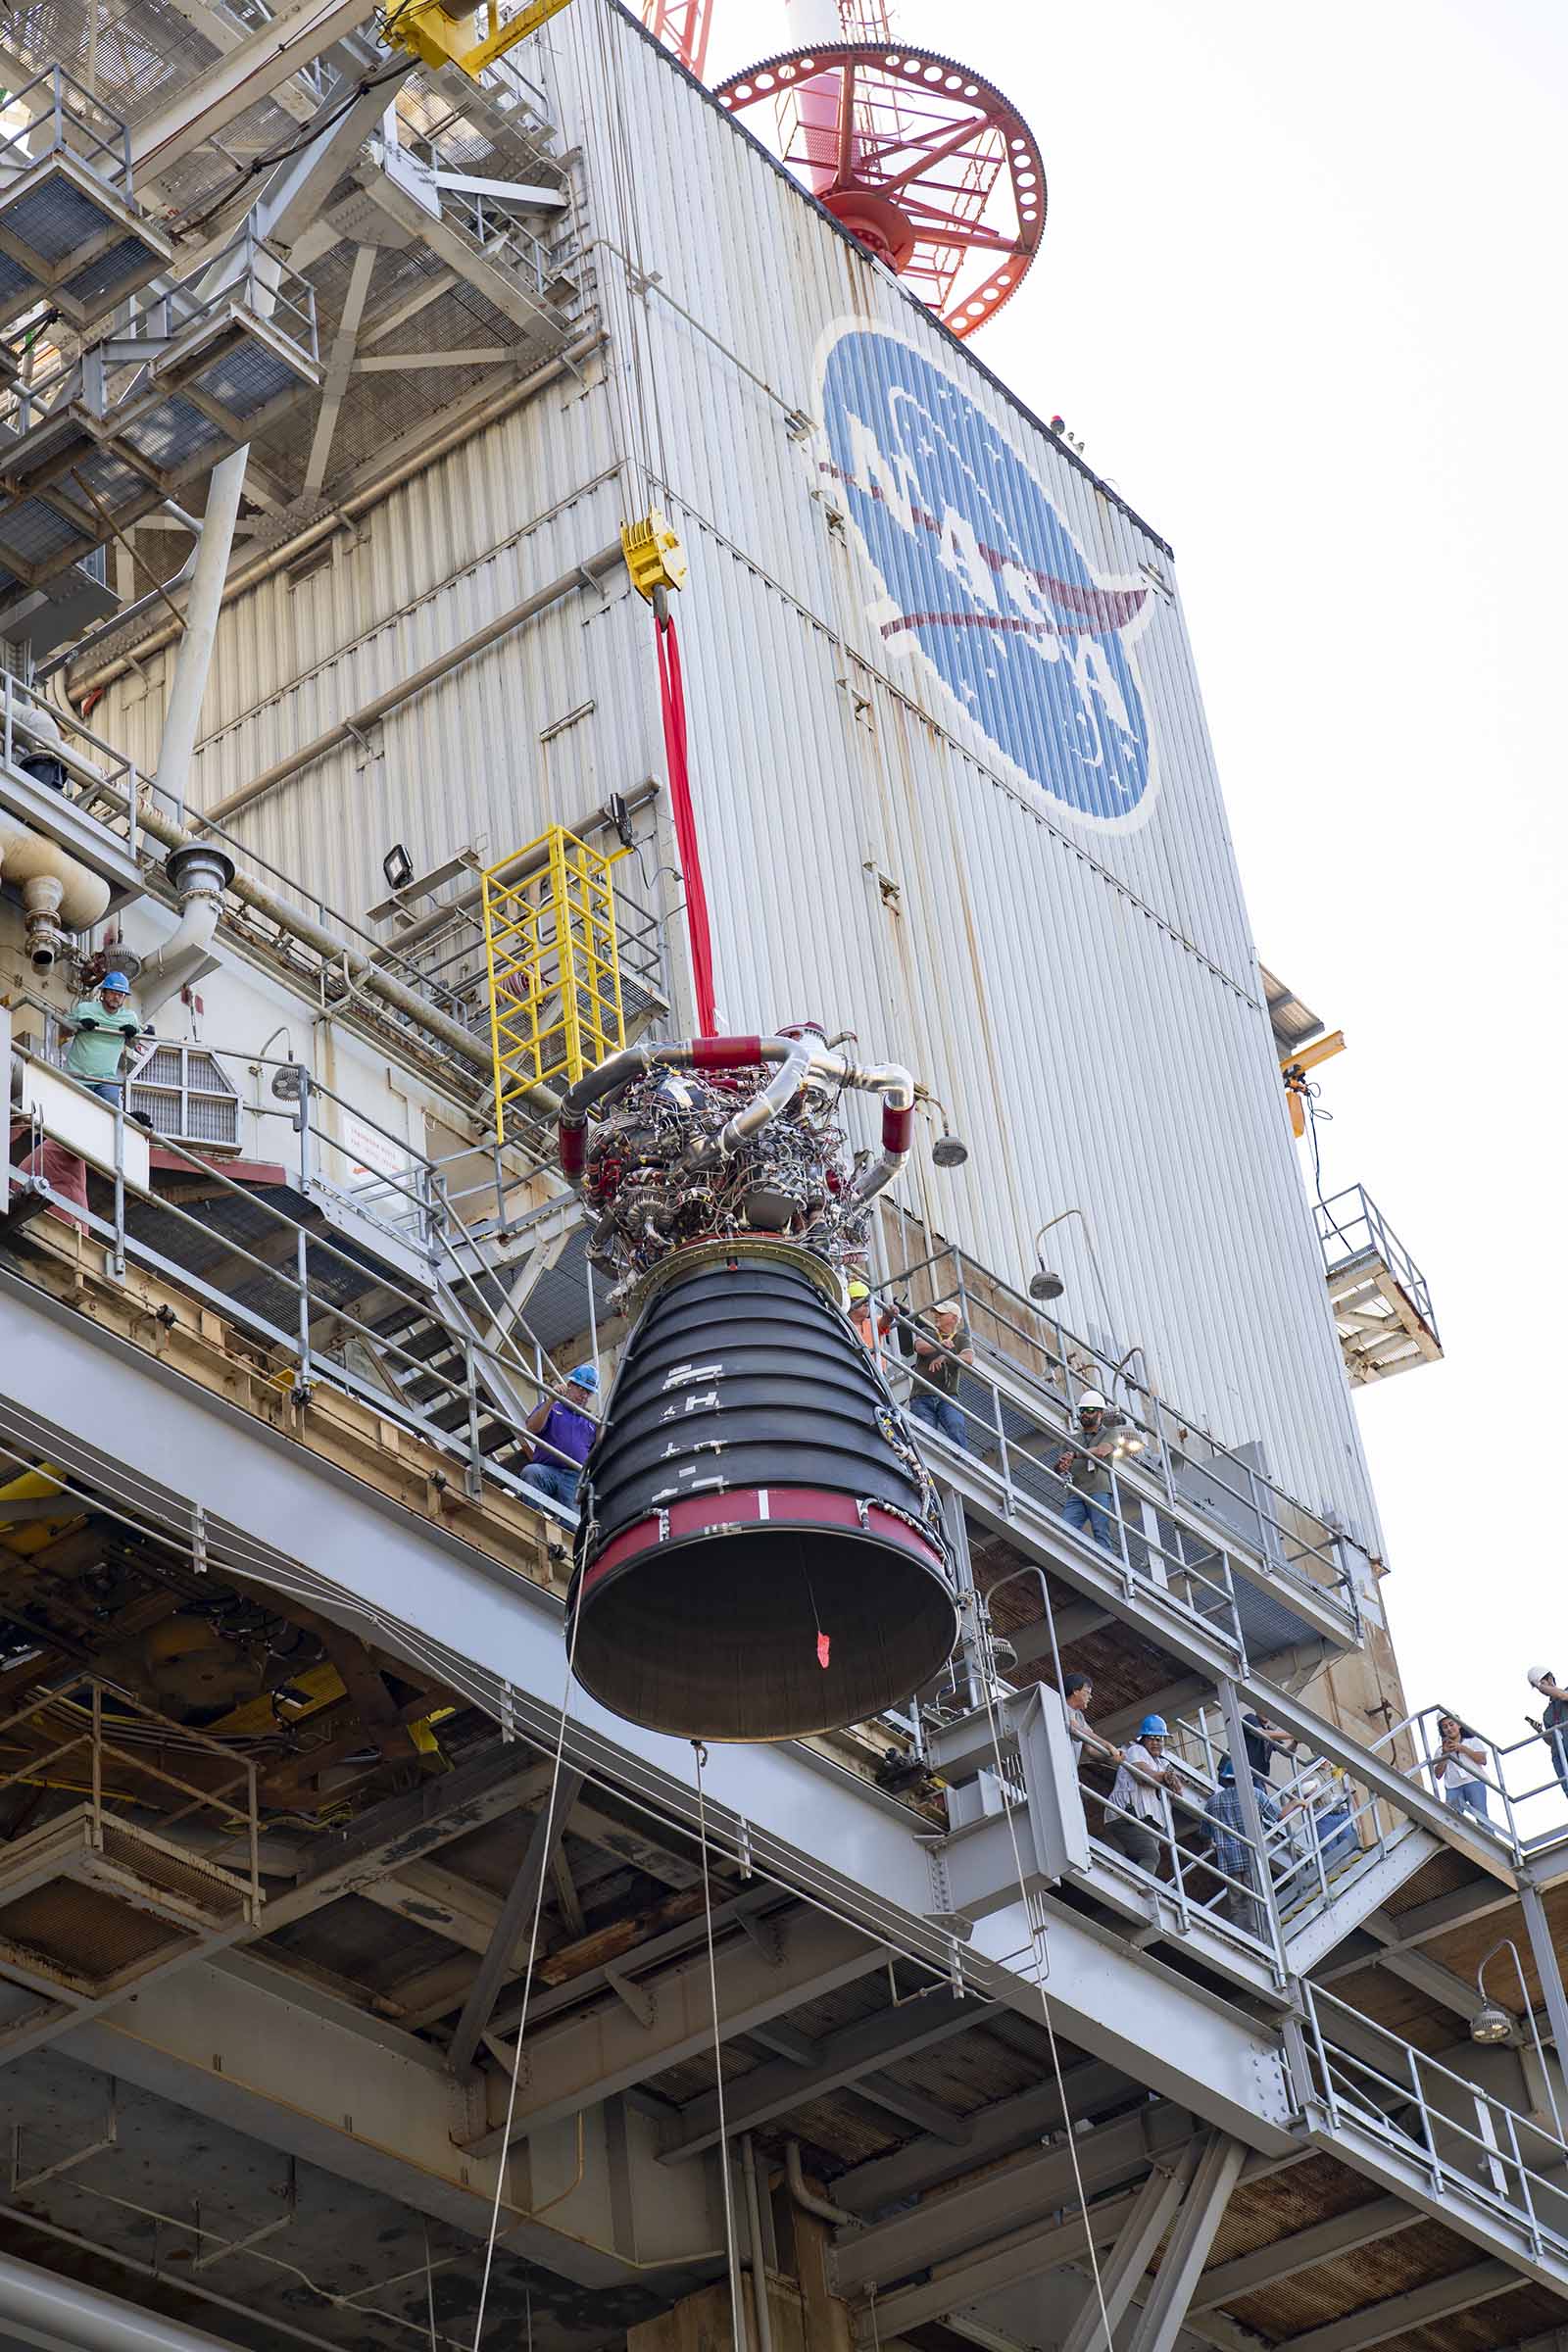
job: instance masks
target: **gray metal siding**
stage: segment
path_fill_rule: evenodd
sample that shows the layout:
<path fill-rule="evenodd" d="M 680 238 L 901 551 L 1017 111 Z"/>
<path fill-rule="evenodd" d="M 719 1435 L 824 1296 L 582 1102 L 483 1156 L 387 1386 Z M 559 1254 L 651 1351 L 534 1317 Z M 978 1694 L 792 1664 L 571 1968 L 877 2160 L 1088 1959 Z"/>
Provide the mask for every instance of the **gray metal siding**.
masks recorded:
<path fill-rule="evenodd" d="M 220 634 L 195 794 L 206 806 L 602 545 L 652 496 L 678 521 L 692 564 L 677 609 L 722 1012 L 738 1028 L 810 1013 L 858 1031 L 871 1054 L 908 1056 L 973 1150 L 965 1169 L 928 1178 L 934 1216 L 948 1234 L 1015 1282 L 1025 1278 L 1037 1225 L 1074 1203 L 1093 1221 L 1116 1339 L 1143 1342 L 1156 1382 L 1231 1441 L 1260 1440 L 1273 1474 L 1314 1506 L 1336 1506 L 1377 1544 L 1369 1488 L 1286 1116 L 1246 912 L 1168 551 L 1024 415 L 606 0 L 577 0 L 550 36 L 566 143 L 584 145 L 584 212 L 612 347 L 584 389 L 555 386 L 371 510 L 353 548 L 293 590 L 275 576 L 229 609 Z M 790 425 L 788 410 L 821 423 L 815 354 L 841 320 L 882 327 L 954 379 L 1049 496 L 1096 578 L 1148 585 L 1135 661 L 1158 757 L 1158 788 L 1134 824 L 1088 823 L 1029 784 L 921 661 L 892 653 L 867 609 L 875 594 L 820 434 Z M 421 866 L 467 841 L 498 853 L 663 768 L 649 612 L 619 584 L 570 598 L 378 725 L 369 749 L 334 754 L 238 821 L 245 839 L 353 914 L 382 895 L 380 854 L 400 837 Z M 152 764 L 169 657 L 113 690 L 99 722 Z M 1102 1323 L 1075 1223 L 1052 1236 L 1069 1322 Z M 608 149 L 633 123 L 641 150 L 681 164 L 640 174 L 629 220 Z M 611 243 L 659 275 L 659 289 L 636 300 Z"/>

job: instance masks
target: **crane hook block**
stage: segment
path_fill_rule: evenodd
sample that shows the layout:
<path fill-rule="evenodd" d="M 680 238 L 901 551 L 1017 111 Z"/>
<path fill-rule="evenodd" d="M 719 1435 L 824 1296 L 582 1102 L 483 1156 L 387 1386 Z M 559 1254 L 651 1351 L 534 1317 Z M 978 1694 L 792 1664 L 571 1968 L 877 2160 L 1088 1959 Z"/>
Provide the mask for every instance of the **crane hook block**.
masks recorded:
<path fill-rule="evenodd" d="M 633 585 L 646 602 L 652 602 L 656 589 L 677 590 L 685 585 L 688 575 L 687 562 L 677 534 L 660 510 L 653 510 L 638 521 L 621 526 L 620 537 L 624 560 Z"/>

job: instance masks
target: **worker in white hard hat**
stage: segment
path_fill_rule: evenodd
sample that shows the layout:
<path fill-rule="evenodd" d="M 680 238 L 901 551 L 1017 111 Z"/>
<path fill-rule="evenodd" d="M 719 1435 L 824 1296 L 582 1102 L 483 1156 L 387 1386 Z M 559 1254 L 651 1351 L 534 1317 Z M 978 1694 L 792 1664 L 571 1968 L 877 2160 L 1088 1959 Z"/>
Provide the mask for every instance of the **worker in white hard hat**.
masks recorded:
<path fill-rule="evenodd" d="M 1560 1686 L 1549 1668 L 1537 1665 L 1527 1669 L 1529 1683 L 1547 1702 L 1541 1718 L 1527 1716 L 1526 1720 L 1545 1740 L 1555 1774 L 1564 1792 L 1568 1794 L 1568 1689 Z"/>
<path fill-rule="evenodd" d="M 1074 1431 L 1054 1465 L 1069 1488 L 1062 1508 L 1068 1524 L 1091 1535 L 1104 1549 L 1116 1548 L 1112 1525 L 1113 1490 L 1110 1464 L 1116 1452 L 1115 1433 L 1126 1427 L 1125 1418 L 1108 1407 L 1105 1397 L 1096 1389 L 1084 1389 L 1077 1401 Z"/>

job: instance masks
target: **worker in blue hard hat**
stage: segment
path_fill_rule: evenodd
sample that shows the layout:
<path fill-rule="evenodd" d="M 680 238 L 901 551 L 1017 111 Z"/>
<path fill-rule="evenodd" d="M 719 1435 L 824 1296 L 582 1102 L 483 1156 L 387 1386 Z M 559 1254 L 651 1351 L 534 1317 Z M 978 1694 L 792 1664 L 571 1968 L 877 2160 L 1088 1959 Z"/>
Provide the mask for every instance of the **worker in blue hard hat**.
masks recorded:
<path fill-rule="evenodd" d="M 1126 1745 L 1111 1793 L 1104 1824 L 1104 1838 L 1152 1876 L 1158 1876 L 1162 1847 L 1170 1841 L 1172 1832 L 1168 1793 L 1180 1789 L 1179 1774 L 1163 1755 L 1168 1730 L 1164 1717 L 1152 1712 L 1144 1718 L 1135 1740 Z"/>
<path fill-rule="evenodd" d="M 122 1063 L 125 1053 L 140 1034 L 140 1021 L 130 1003 L 130 981 L 122 970 L 109 970 L 98 988 L 79 999 L 71 1010 L 70 1025 L 74 1033 L 66 1060 L 67 1070 L 90 1090 L 114 1105 L 120 1102 L 123 1092 Z"/>
<path fill-rule="evenodd" d="M 589 1406 L 600 1386 L 598 1369 L 592 1362 L 582 1363 L 569 1374 L 564 1396 L 547 1396 L 523 1424 L 540 1442 L 520 1480 L 569 1513 L 577 1510 L 581 1469 L 598 1431 Z"/>

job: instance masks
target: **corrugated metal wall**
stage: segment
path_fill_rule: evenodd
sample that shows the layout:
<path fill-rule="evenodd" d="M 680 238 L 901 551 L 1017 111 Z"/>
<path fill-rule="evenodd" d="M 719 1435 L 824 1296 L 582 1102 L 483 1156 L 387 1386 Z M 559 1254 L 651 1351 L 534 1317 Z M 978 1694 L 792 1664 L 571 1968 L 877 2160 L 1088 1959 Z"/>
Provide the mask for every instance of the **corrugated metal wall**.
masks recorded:
<path fill-rule="evenodd" d="M 585 234 L 594 239 L 611 361 L 540 396 L 374 509 L 335 564 L 292 587 L 276 576 L 229 608 L 219 638 L 195 796 L 207 806 L 612 538 L 653 497 L 677 519 L 692 561 L 678 612 L 722 1012 L 737 1027 L 812 1013 L 916 1064 L 973 1149 L 964 1170 L 930 1177 L 938 1220 L 979 1258 L 1020 1282 L 1043 1221 L 1077 1204 L 1093 1225 L 1118 1341 L 1144 1343 L 1157 1384 L 1232 1441 L 1261 1440 L 1274 1476 L 1316 1507 L 1336 1507 L 1375 1544 L 1373 1506 L 1285 1114 L 1250 933 L 1168 552 L 836 230 L 608 0 L 579 0 L 552 28 L 564 141 L 585 147 Z M 379 724 L 370 745 L 325 759 L 238 820 L 243 838 L 353 915 L 381 896 L 380 854 L 401 838 L 420 866 L 468 842 L 500 852 L 663 768 L 648 610 L 619 585 L 574 595 Z M 970 633 L 997 648 L 997 677 L 971 709 L 919 631 L 903 627 L 865 553 L 901 495 L 891 471 L 874 510 L 845 477 L 844 441 L 824 428 L 824 355 L 845 330 L 866 336 L 860 390 L 890 408 L 922 385 L 928 409 L 952 396 L 986 443 L 994 503 L 1044 498 L 1055 514 L 998 514 L 1003 535 L 1054 528 L 1072 598 L 1103 616 L 1074 641 L 1052 622 Z M 1061 688 L 1066 728 L 1098 727 L 1103 776 L 1046 793 L 998 745 L 1027 742 L 1041 696 Z M 114 689 L 99 723 L 152 766 L 166 685 L 158 663 Z M 1075 1219 L 1052 1236 L 1069 1322 L 1099 1332 L 1091 1273 Z M 1147 752 L 1155 783 L 1120 819 L 1066 805 Z M 972 511 L 961 449 L 920 442 L 908 478 Z M 950 546 L 934 513 L 906 537 L 945 549 L 944 582 L 975 572 L 974 545 Z M 1076 641 L 1093 673 L 1067 688 L 1058 651 Z M 1104 715 L 1131 696 L 1147 724 L 1115 732 Z M 634 298 L 621 255 L 658 279 Z"/>

